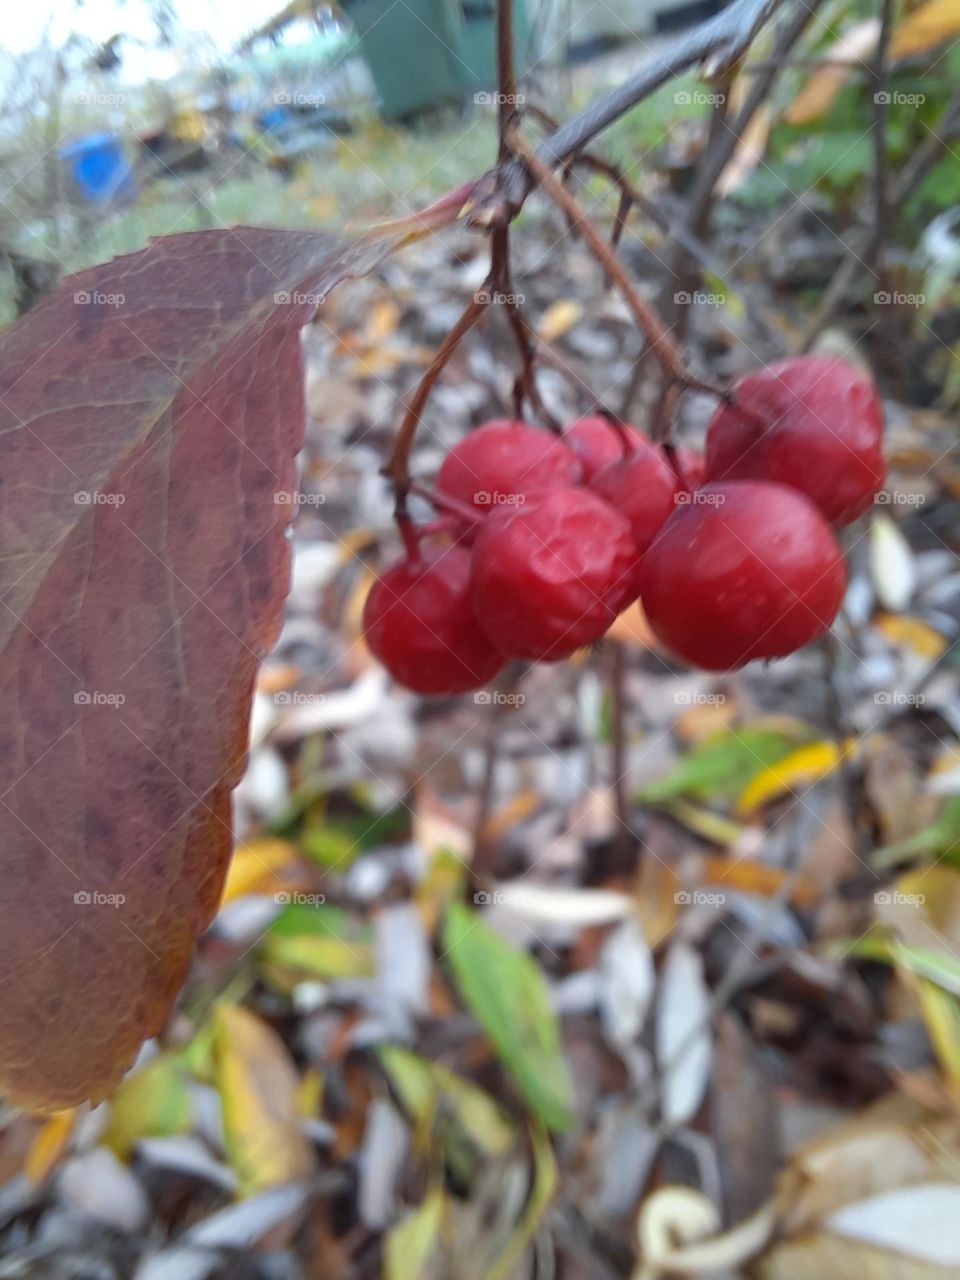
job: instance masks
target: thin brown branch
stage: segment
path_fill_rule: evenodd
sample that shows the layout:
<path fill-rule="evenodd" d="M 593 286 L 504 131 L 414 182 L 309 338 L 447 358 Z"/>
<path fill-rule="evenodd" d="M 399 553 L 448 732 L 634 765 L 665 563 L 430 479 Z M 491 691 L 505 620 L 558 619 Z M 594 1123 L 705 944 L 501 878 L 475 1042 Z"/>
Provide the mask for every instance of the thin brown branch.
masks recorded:
<path fill-rule="evenodd" d="M 694 378 L 685 367 L 679 349 L 654 309 L 641 295 L 621 264 L 614 249 L 597 230 L 575 196 L 567 190 L 550 169 L 515 131 L 511 143 L 516 153 L 530 169 L 537 182 L 558 207 L 570 218 L 608 276 L 622 293 L 663 372 L 671 381 L 723 394 L 721 389 Z"/>
<path fill-rule="evenodd" d="M 411 450 L 421 415 L 434 385 L 462 339 L 481 318 L 487 304 L 483 297 L 487 290 L 492 290 L 492 281 L 488 280 L 486 284 L 475 294 L 457 322 L 441 344 L 415 390 L 395 439 L 390 458 L 384 470 L 394 487 L 399 515 L 405 514 L 406 496 L 410 486 L 409 465 Z"/>

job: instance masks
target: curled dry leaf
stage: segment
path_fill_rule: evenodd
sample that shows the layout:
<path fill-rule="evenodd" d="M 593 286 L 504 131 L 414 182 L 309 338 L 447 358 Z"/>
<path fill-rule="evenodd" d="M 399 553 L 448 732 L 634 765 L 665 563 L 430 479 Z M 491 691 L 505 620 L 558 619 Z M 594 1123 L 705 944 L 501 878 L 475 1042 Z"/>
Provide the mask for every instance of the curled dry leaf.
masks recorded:
<path fill-rule="evenodd" d="M 242 774 L 256 665 L 275 640 L 289 572 L 289 523 L 305 417 L 299 329 L 338 281 L 373 269 L 392 242 L 348 242 L 320 233 L 234 228 L 166 237 L 144 250 L 71 278 L 0 338 L 0 463 L 4 554 L 0 562 L 0 696 L 10 712 L 0 733 L 0 842 L 2 846 L 0 965 L 8 980 L 0 1026 L 0 1085 L 22 1105 L 58 1108 L 109 1092 L 147 1037 L 161 1028 L 187 970 L 195 940 L 218 904 L 231 845 L 230 792 Z"/>

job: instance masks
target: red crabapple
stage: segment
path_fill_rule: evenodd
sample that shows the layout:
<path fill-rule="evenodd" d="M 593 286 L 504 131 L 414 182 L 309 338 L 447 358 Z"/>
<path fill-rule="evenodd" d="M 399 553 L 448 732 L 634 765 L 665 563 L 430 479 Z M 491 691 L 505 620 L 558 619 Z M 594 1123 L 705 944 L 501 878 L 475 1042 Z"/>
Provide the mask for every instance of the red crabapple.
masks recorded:
<path fill-rule="evenodd" d="M 735 481 L 706 485 L 675 511 L 642 561 L 639 574 L 643 609 L 654 632 L 672 652 L 691 663 L 709 670 L 730 670 L 757 658 L 783 657 L 828 629 L 842 603 L 846 581 L 845 563 L 830 527 L 812 503 L 797 490 L 779 484 L 757 481 Z"/>
<path fill-rule="evenodd" d="M 459 544 L 446 547 L 422 549 L 418 558 L 401 558 L 383 571 L 369 592 L 363 612 L 363 628 L 368 647 L 398 682 L 421 694 L 455 694 L 478 688 L 487 683 L 502 667 L 505 659 L 475 620 L 468 597 L 471 553 Z"/>
<path fill-rule="evenodd" d="M 667 518 L 673 513 L 681 487 L 676 475 L 661 451 L 641 441 L 626 455 L 604 467 L 592 480 L 589 487 L 627 519 L 631 527 L 638 552 L 642 555 L 651 544 Z"/>
<path fill-rule="evenodd" d="M 886 476 L 882 447 L 883 405 L 870 379 L 849 363 L 833 357 L 806 356 L 779 361 L 741 379 L 734 388 L 735 400 L 761 420 L 743 415 L 734 404 L 721 404 L 709 425 L 706 450 L 708 482 L 744 479 L 774 480 L 804 492 L 832 524 L 846 525 L 867 510 Z"/>
<path fill-rule="evenodd" d="M 647 437 L 637 429 L 624 423 L 624 435 L 603 415 L 590 415 L 576 420 L 564 429 L 562 439 L 578 457 L 583 470 L 583 482 L 588 484 L 603 467 L 623 456 L 625 443 L 637 440 L 647 442 Z"/>
<path fill-rule="evenodd" d="M 512 505 L 518 497 L 531 497 L 546 490 L 577 483 L 581 477 L 581 468 L 577 456 L 563 443 L 549 432 L 517 420 L 497 419 L 488 422 L 470 432 L 449 451 L 437 475 L 436 485 L 437 491 L 485 513 L 498 506 Z"/>
<path fill-rule="evenodd" d="M 492 641 L 509 657 L 555 661 L 600 638 L 635 595 L 637 553 L 628 522 L 595 494 L 584 488 L 554 489 L 511 510 L 492 513 L 475 534 L 470 594 L 474 611 Z"/>

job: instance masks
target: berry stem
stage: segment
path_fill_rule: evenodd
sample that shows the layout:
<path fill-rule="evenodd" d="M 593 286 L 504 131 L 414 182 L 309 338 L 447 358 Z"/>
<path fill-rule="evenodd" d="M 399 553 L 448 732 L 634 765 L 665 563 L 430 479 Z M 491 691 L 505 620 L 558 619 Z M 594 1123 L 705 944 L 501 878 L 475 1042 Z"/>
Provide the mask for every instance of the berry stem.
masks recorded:
<path fill-rule="evenodd" d="M 418 482 L 411 482 L 410 491 L 418 494 L 432 503 L 439 511 L 444 512 L 472 526 L 477 524 L 482 518 L 478 512 L 455 498 L 442 493 L 431 487 Z"/>

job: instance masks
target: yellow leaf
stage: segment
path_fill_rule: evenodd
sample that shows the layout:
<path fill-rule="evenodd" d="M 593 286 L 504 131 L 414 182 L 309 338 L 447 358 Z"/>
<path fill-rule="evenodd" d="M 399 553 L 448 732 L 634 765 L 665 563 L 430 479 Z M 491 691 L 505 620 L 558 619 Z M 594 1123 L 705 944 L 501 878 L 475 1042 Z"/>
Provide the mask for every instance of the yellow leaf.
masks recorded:
<path fill-rule="evenodd" d="M 382 299 L 375 302 L 371 309 L 367 326 L 367 334 L 373 343 L 382 342 L 391 336 L 396 329 L 400 316 L 400 310 L 396 303 L 388 299 Z"/>
<path fill-rule="evenodd" d="M 832 773 L 853 750 L 854 740 L 847 740 L 842 749 L 837 743 L 830 741 L 820 741 L 800 748 L 781 760 L 765 769 L 749 782 L 739 797 L 736 808 L 737 813 L 743 815 L 790 791 L 797 785 L 809 785 Z"/>
<path fill-rule="evenodd" d="M 908 648 L 920 656 L 932 661 L 938 658 L 946 647 L 947 642 L 943 636 L 927 623 L 918 618 L 909 615 L 882 613 L 877 618 L 874 625 L 895 645 Z"/>
<path fill-rule="evenodd" d="M 78 1114 L 77 1109 L 70 1109 L 54 1113 L 45 1119 L 33 1138 L 24 1162 L 23 1173 L 33 1184 L 41 1184 L 50 1174 L 68 1145 L 75 1126 Z"/>
<path fill-rule="evenodd" d="M 829 109 L 850 76 L 851 70 L 871 54 L 876 46 L 880 29 L 880 19 L 872 17 L 854 25 L 831 46 L 824 51 L 824 57 L 830 59 L 831 64 L 816 71 L 809 78 L 798 96 L 784 113 L 783 119 L 790 124 L 804 124 L 822 117 Z"/>
<path fill-rule="evenodd" d="M 269 1026 L 244 1008 L 221 1003 L 215 1013 L 217 1045 L 217 1086 L 221 1098 L 226 1148 L 244 1195 L 309 1176 L 313 1167 L 313 1152 L 301 1128 L 298 1076 L 283 1044 Z"/>
<path fill-rule="evenodd" d="M 896 59 L 923 52 L 960 33 L 960 2 L 956 0 L 929 0 L 929 2 L 906 17 L 893 32 L 890 49 L 890 58 Z"/>
<path fill-rule="evenodd" d="M 294 846 L 285 840 L 268 838 L 256 841 L 236 849 L 230 866 L 222 899 L 221 906 L 246 895 L 260 891 L 272 891 L 279 883 L 278 873 L 297 861 L 297 854 Z"/>
<path fill-rule="evenodd" d="M 420 1206 L 399 1220 L 387 1235 L 384 1248 L 384 1280 L 426 1280 L 430 1261 L 435 1251 L 443 1220 L 444 1194 L 441 1186 L 430 1191 Z"/>
<path fill-rule="evenodd" d="M 929 979 L 917 977 L 915 981 L 924 1021 L 929 1037 L 945 1074 L 955 1084 L 960 1083 L 960 1004 L 957 997 Z"/>
<path fill-rule="evenodd" d="M 578 302 L 571 299 L 560 299 L 552 304 L 547 310 L 540 322 L 538 332 L 542 340 L 548 343 L 554 341 L 565 334 L 577 324 L 583 315 L 583 306 Z"/>

